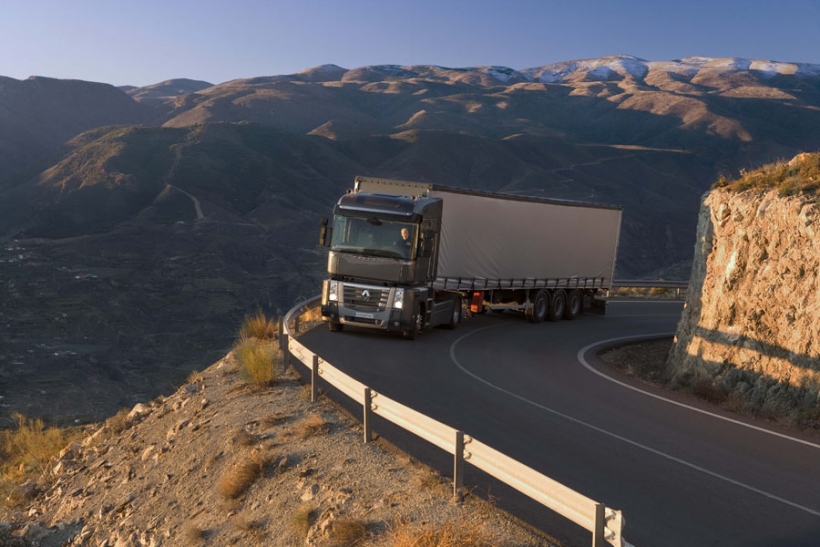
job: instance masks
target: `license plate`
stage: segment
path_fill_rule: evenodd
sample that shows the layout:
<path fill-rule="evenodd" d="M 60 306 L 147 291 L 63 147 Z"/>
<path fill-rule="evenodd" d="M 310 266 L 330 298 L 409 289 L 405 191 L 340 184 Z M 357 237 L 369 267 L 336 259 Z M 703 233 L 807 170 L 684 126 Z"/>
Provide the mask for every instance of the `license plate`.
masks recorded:
<path fill-rule="evenodd" d="M 355 312 L 354 316 L 358 318 L 373 319 L 374 319 L 374 314 L 371 313 Z"/>

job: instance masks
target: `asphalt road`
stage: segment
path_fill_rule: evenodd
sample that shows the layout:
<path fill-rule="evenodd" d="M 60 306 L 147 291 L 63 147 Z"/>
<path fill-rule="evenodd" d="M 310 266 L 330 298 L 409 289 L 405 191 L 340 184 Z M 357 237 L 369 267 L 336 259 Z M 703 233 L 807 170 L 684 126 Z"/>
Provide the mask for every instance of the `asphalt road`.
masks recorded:
<path fill-rule="evenodd" d="M 607 316 L 584 316 L 575 321 L 531 324 L 515 313 L 491 314 L 466 320 L 457 331 L 434 329 L 412 342 L 393 336 L 353 328 L 334 334 L 320 327 L 302 336 L 300 341 L 334 365 L 377 391 L 464 432 L 587 496 L 623 512 L 626 522 L 625 537 L 634 546 L 820 546 L 820 441 L 727 413 L 672 392 L 659 390 L 609 371 L 595 356 L 599 343 L 614 339 L 674 332 L 681 312 L 680 302 L 611 302 Z M 466 482 L 507 510 L 570 545 L 589 545 L 591 534 L 468 466 Z M 387 424 L 376 422 L 376 431 L 451 477 L 450 456 Z"/>

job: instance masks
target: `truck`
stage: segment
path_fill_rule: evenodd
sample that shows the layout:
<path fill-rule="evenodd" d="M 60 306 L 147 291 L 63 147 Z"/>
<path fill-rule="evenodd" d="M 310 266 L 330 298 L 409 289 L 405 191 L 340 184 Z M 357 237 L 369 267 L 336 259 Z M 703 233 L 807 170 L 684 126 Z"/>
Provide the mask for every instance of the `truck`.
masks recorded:
<path fill-rule="evenodd" d="M 473 312 L 517 310 L 533 323 L 575 318 L 587 310 L 603 313 L 606 302 L 598 296 L 612 285 L 620 231 L 622 207 L 618 206 L 492 193 L 433 184 L 358 176 L 354 186 L 334 206 L 332 220 L 321 219 L 320 244 L 329 247 L 327 268 L 328 278 L 323 281 L 320 312 L 330 331 L 341 331 L 346 325 L 402 333 L 405 338 L 414 339 L 421 333 L 437 325 L 456 329 L 467 306 Z"/>

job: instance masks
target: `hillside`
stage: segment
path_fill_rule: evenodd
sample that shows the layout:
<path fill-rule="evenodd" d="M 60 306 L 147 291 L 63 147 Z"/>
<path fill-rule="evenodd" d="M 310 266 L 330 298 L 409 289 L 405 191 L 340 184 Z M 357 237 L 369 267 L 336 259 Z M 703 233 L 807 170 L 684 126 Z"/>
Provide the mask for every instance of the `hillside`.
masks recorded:
<path fill-rule="evenodd" d="M 820 70 L 816 66 L 733 59 L 694 58 L 652 63 L 624 55 L 520 70 L 498 67 L 457 68 L 384 65 L 349 69 L 327 64 L 295 74 L 237 80 L 212 86 L 204 82 L 174 80 L 125 91 L 101 84 L 38 78 L 0 81 L 0 320 L 1 324 L 0 387 L 7 409 L 64 420 L 99 419 L 178 383 L 203 355 L 215 359 L 231 344 L 227 333 L 243 315 L 259 307 L 274 314 L 317 292 L 325 263 L 316 242 L 317 223 L 357 175 L 401 178 L 495 191 L 624 205 L 624 218 L 616 277 L 664 276 L 688 271 L 701 195 L 715 180 L 781 157 L 820 147 Z"/>
<path fill-rule="evenodd" d="M 327 402 L 311 403 L 298 382 L 290 374 L 267 388 L 245 383 L 231 354 L 200 373 L 194 373 L 174 394 L 135 406 L 66 448 L 38 480 L 12 491 L 10 509 L 0 516 L 0 544 L 14 546 L 148 545 L 159 546 L 295 545 L 348 547 L 417 545 L 426 534 L 427 541 L 463 546 L 544 547 L 555 544 L 479 498 L 468 495 L 464 503 L 453 503 L 451 484 L 385 442 L 362 443 L 360 425 Z M 9 538 L 11 530 L 23 537 Z"/>
<path fill-rule="evenodd" d="M 22 81 L 0 76 L 0 190 L 9 184 L 8 177 L 18 170 L 31 167 L 46 154 L 80 133 L 96 127 L 118 124 L 156 123 L 159 119 L 156 112 L 151 108 L 137 103 L 115 87 L 105 84 L 72 80 L 59 80 L 41 77 L 32 77 Z"/>

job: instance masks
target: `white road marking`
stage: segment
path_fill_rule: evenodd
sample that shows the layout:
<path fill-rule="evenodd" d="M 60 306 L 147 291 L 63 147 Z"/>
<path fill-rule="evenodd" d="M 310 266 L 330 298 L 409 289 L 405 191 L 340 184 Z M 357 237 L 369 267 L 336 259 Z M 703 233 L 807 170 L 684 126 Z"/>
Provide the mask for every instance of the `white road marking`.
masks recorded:
<path fill-rule="evenodd" d="M 466 369 L 458 360 L 455 354 L 455 348 L 464 339 L 477 333 L 506 324 L 500 324 L 480 328 L 465 334 L 454 341 L 450 347 L 450 356 L 456 367 L 469 376 L 489 387 L 513 398 L 571 422 L 651 453 L 723 481 L 816 516 L 820 517 L 820 512 L 743 483 L 671 455 L 642 444 L 565 414 L 530 400 L 522 396 L 496 385 Z M 619 339 L 612 339 L 587 346 L 579 352 L 579 360 L 582 352 L 596 345 Z M 648 395 L 682 406 L 688 406 L 644 392 Z M 693 407 L 687 407 L 693 410 L 700 410 Z M 740 422 L 736 422 L 742 425 L 747 425 Z M 601 374 L 593 370 L 597 374 Z"/>
<path fill-rule="evenodd" d="M 764 433 L 809 446 L 816 449 L 820 449 L 820 445 L 804 440 L 740 421 L 660 396 L 623 382 L 607 375 L 591 366 L 585 359 L 585 354 L 594 347 L 615 342 L 644 339 L 656 337 L 672 336 L 676 333 L 658 333 L 639 336 L 619 337 L 592 343 L 579 350 L 577 356 L 578 361 L 586 368 L 595 374 L 613 383 L 655 399 L 715 418 Z"/>

